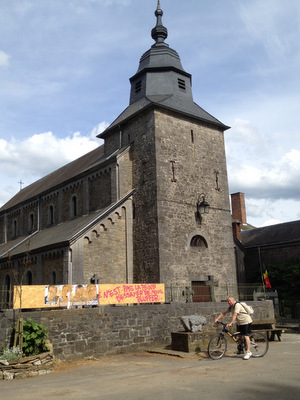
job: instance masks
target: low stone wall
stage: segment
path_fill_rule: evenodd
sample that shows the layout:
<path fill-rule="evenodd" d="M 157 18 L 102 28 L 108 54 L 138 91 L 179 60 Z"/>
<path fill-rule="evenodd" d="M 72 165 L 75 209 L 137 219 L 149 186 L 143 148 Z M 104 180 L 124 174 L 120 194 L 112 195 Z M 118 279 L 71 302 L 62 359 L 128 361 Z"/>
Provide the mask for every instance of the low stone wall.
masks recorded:
<path fill-rule="evenodd" d="M 53 371 L 54 367 L 54 358 L 53 354 L 49 353 L 45 353 L 38 355 L 29 357 L 25 357 L 18 360 L 11 361 L 6 363 L 2 360 L 0 360 L 0 380 L 3 379 L 8 380 L 24 378 L 29 377 L 33 377 L 39 375 L 44 375 L 49 373 Z"/>
<path fill-rule="evenodd" d="M 92 356 L 98 357 L 104 355 L 138 351 L 149 349 L 166 347 L 171 345 L 171 332 L 185 331 L 180 320 L 181 316 L 194 315 L 201 315 L 205 317 L 207 322 L 202 331 L 203 338 L 209 338 L 215 331 L 214 318 L 227 308 L 227 302 L 210 303 L 181 303 L 159 304 L 142 304 L 126 306 L 103 306 L 94 308 L 30 311 L 32 312 L 21 312 L 24 319 L 30 317 L 39 323 L 45 324 L 53 350 L 55 357 L 62 360 L 72 360 Z M 9 310 L 0 314 L 0 348 L 9 346 L 13 328 L 18 317 L 18 311 Z M 255 310 L 255 318 L 274 318 L 273 301 L 259 301 L 257 302 L 248 302 Z M 206 351 L 207 340 L 203 340 L 201 351 Z"/>

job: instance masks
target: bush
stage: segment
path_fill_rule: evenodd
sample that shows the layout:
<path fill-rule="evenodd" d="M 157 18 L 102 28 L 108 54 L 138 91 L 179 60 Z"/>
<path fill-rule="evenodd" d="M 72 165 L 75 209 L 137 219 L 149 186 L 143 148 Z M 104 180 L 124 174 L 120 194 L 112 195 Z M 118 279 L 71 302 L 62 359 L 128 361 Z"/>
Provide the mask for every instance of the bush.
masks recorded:
<path fill-rule="evenodd" d="M 28 318 L 23 325 L 23 351 L 26 356 L 36 355 L 44 352 L 49 351 L 49 349 L 46 344 L 48 336 L 46 332 L 46 328 L 44 324 L 39 324 L 30 318 Z"/>
<path fill-rule="evenodd" d="M 0 360 L 4 360 L 9 361 L 16 360 L 22 357 L 22 352 L 18 346 L 10 348 L 4 349 L 3 350 L 3 354 L 0 355 Z"/>

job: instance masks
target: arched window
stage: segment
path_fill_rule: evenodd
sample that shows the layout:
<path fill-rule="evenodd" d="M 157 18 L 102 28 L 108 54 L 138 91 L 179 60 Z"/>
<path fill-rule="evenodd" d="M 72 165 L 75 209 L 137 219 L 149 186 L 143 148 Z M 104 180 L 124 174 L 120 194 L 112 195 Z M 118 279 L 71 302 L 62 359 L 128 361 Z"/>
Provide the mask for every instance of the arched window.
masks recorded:
<path fill-rule="evenodd" d="M 56 285 L 57 281 L 56 283 L 56 271 L 52 271 L 51 276 L 51 283 L 52 285 Z"/>
<path fill-rule="evenodd" d="M 49 223 L 50 225 L 54 224 L 54 209 L 53 205 L 50 205 L 49 210 Z"/>
<path fill-rule="evenodd" d="M 191 240 L 190 245 L 193 248 L 208 248 L 207 241 L 203 237 L 199 235 L 195 235 Z"/>
<path fill-rule="evenodd" d="M 32 212 L 29 217 L 29 232 L 33 232 L 34 228 L 34 215 Z"/>
<path fill-rule="evenodd" d="M 5 289 L 4 287 L 5 293 L 5 297 L 7 305 L 11 304 L 10 303 L 12 293 L 11 288 L 11 280 L 10 275 L 7 274 L 5 277 Z"/>
<path fill-rule="evenodd" d="M 77 197 L 74 195 L 71 200 L 71 205 L 72 209 L 71 214 L 72 217 L 76 217 L 77 215 Z"/>
<path fill-rule="evenodd" d="M 26 285 L 32 285 L 33 281 L 33 279 L 32 272 L 29 270 L 28 270 L 25 277 L 25 281 Z"/>
<path fill-rule="evenodd" d="M 5 287 L 8 288 L 10 287 L 11 281 L 10 275 L 7 274 L 5 277 Z"/>
<path fill-rule="evenodd" d="M 13 233 L 12 231 L 13 235 L 11 236 L 16 237 L 17 235 L 17 222 L 15 219 L 13 222 Z"/>

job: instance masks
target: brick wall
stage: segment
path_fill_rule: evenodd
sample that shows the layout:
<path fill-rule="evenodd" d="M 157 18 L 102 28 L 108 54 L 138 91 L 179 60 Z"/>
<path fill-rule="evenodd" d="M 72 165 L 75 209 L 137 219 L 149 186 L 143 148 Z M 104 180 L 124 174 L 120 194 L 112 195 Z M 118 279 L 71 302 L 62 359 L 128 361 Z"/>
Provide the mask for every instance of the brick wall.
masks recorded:
<path fill-rule="evenodd" d="M 59 359 L 65 360 L 78 359 L 92 355 L 96 357 L 111 354 L 117 354 L 167 346 L 171 343 L 171 332 L 184 331 L 180 320 L 180 316 L 191 315 L 202 315 L 206 317 L 207 323 L 203 328 L 203 335 L 208 338 L 216 331 L 213 326 L 214 318 L 227 307 L 227 303 L 173 303 L 169 304 L 144 304 L 128 306 L 102 306 L 98 308 L 62 310 L 49 310 L 21 313 L 24 319 L 30 317 L 36 321 L 46 325 L 50 341 L 53 345 L 54 355 Z M 11 310 L 0 314 L 0 347 L 7 346 L 10 340 L 12 329 L 17 318 L 17 312 Z M 273 304 L 270 300 L 265 302 L 249 302 L 255 309 L 255 318 L 274 318 Z M 201 351 L 206 351 L 207 342 L 206 340 Z"/>
<path fill-rule="evenodd" d="M 237 220 L 243 224 L 247 224 L 246 212 L 245 201 L 244 193 L 239 192 L 237 193 L 231 194 L 232 214 L 233 218 Z"/>

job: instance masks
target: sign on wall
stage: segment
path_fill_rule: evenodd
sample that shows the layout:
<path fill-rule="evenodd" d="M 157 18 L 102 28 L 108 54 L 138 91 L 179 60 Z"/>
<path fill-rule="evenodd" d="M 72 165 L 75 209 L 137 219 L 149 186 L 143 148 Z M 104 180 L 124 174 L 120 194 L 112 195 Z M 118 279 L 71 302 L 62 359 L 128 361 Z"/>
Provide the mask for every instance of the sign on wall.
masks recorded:
<path fill-rule="evenodd" d="M 112 304 L 145 303 L 153 303 L 165 302 L 165 291 L 164 284 L 89 284 L 87 285 L 26 285 L 14 287 L 14 309 L 46 308 L 61 307 L 70 308 L 74 306 L 94 306 Z"/>

